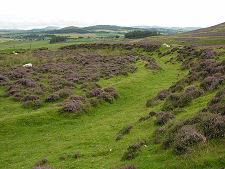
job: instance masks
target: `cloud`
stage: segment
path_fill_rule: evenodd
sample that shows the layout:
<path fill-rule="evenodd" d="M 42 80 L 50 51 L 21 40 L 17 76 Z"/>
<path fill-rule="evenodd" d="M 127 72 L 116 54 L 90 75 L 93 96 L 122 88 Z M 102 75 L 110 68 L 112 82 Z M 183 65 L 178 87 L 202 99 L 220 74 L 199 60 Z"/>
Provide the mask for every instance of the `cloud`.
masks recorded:
<path fill-rule="evenodd" d="M 1 2 L 0 19 L 0 28 L 32 28 L 43 27 L 48 25 L 59 26 L 67 26 L 72 25 L 79 26 L 83 26 L 99 24 L 111 24 L 124 26 L 145 25 L 174 26 L 198 26 L 205 27 L 224 22 L 225 10 L 222 8 L 225 6 L 225 2 L 221 0 L 213 0 L 215 1 L 207 0 L 191 0 L 187 1 L 181 0 L 160 0 L 156 1 L 150 0 L 107 0 L 109 1 L 101 0 L 65 0 L 61 1 L 49 0 L 40 0 L 36 1 L 24 0 L 9 0 Z"/>

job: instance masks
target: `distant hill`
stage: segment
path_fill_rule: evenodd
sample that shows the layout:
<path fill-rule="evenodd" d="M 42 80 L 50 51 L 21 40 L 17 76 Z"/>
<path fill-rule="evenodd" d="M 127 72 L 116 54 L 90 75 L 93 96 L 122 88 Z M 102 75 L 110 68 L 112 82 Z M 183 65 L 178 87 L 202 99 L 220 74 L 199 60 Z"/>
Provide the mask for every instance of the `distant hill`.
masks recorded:
<path fill-rule="evenodd" d="M 96 26 L 91 26 L 83 28 L 86 30 L 93 31 L 100 30 L 104 31 L 108 30 L 115 31 L 131 31 L 144 30 L 148 30 L 161 33 L 164 34 L 174 34 L 183 32 L 194 29 L 198 29 L 196 28 L 184 28 L 186 29 L 178 28 L 176 30 L 175 26 L 174 28 L 168 28 L 156 26 L 139 26 L 125 27 L 113 25 L 94 25 Z"/>
<path fill-rule="evenodd" d="M 168 27 L 169 29 L 173 29 L 177 30 L 181 29 L 185 31 L 189 31 L 201 29 L 201 27 Z"/>
<path fill-rule="evenodd" d="M 161 33 L 172 34 L 184 32 L 189 31 L 200 29 L 202 27 L 169 27 L 153 26 L 134 26 L 135 28 L 146 29 L 154 31 L 157 31 Z"/>
<path fill-rule="evenodd" d="M 65 27 L 61 29 L 55 30 L 46 31 L 46 33 L 53 34 L 57 34 L 72 33 L 81 33 L 79 34 L 87 33 L 91 33 L 89 31 L 82 28 L 77 27 L 73 26 L 68 26 L 70 27 Z"/>
<path fill-rule="evenodd" d="M 154 26 L 134 26 L 135 28 L 148 29 L 152 29 L 152 28 L 156 29 L 154 28 L 159 29 L 165 29 L 180 30 L 184 30 L 189 31 L 194 30 L 201 29 L 201 27 L 168 27 Z"/>
<path fill-rule="evenodd" d="M 46 26 L 48 27 L 43 28 L 43 30 L 56 30 L 60 29 L 60 27 L 50 26 Z"/>
<path fill-rule="evenodd" d="M 163 43 L 173 44 L 178 45 L 190 45 L 209 46 L 214 46 L 218 45 L 223 46 L 225 45 L 225 22 L 214 26 L 213 26 L 196 30 L 184 32 L 179 33 L 166 36 L 165 35 L 161 36 L 154 37 L 143 38 L 143 39 L 139 41 L 149 42 L 153 42 L 157 41 Z M 160 28 L 156 28 L 154 29 L 158 29 Z"/>
<path fill-rule="evenodd" d="M 125 27 L 113 25 L 97 25 L 93 26 L 86 27 L 83 29 L 90 30 L 106 30 L 121 31 L 125 31 L 123 30 L 128 31 L 135 30 L 139 30 L 139 28 L 129 27 Z"/>

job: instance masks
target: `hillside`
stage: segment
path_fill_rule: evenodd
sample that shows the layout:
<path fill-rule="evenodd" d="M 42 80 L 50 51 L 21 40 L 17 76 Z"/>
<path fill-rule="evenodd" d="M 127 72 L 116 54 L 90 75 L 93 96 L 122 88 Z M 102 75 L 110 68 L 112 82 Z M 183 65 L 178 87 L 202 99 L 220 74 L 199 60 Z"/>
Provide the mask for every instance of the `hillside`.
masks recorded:
<path fill-rule="evenodd" d="M 153 26 L 133 26 L 136 28 L 145 29 L 155 31 L 166 34 L 173 34 L 185 32 L 195 30 L 200 29 L 200 27 L 169 27 Z"/>
<path fill-rule="evenodd" d="M 167 43 L 168 44 L 177 46 L 180 45 L 194 45 L 206 47 L 209 46 L 213 47 L 220 46 L 224 46 L 225 42 L 225 23 L 223 23 L 211 27 L 199 29 L 197 30 L 180 33 L 175 34 L 171 35 L 164 35 L 155 37 L 151 37 L 137 40 L 140 42 L 152 43 L 153 42 Z"/>
<path fill-rule="evenodd" d="M 202 48 L 202 44 L 186 46 L 175 46 L 167 47 L 160 43 L 175 36 L 162 36 L 154 38 L 147 38 L 131 41 L 77 44 L 55 48 L 24 49 L 15 51 L 5 50 L 0 52 L 0 163 L 0 168 L 20 168 L 47 169 L 59 168 L 64 169 L 71 168 L 84 169 L 88 168 L 123 169 L 162 169 L 166 168 L 171 169 L 177 168 L 181 169 L 220 168 L 225 166 L 225 88 L 225 47 Z M 204 29 L 189 33 L 189 35 L 205 32 Z M 71 26 L 65 30 L 78 29 Z M 208 28 L 209 32 L 219 29 Z M 180 41 L 173 41 L 174 44 Z M 223 25 L 218 28 L 223 29 Z"/>
<path fill-rule="evenodd" d="M 209 27 L 196 30 L 181 34 L 180 35 L 180 36 L 184 36 L 199 37 L 215 37 L 217 36 L 222 37 L 220 36 L 225 37 L 225 22 L 214 26 Z"/>

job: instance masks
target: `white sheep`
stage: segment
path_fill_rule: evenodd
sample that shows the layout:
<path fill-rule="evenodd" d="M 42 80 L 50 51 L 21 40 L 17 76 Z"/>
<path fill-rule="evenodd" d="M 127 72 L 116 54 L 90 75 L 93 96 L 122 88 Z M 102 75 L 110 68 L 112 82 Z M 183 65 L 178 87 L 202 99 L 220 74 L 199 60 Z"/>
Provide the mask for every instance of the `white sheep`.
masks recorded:
<path fill-rule="evenodd" d="M 34 66 L 30 63 L 23 65 L 23 67 L 30 67 Z"/>
<path fill-rule="evenodd" d="M 163 46 L 170 47 L 171 47 L 171 46 L 165 43 L 164 42 Z"/>

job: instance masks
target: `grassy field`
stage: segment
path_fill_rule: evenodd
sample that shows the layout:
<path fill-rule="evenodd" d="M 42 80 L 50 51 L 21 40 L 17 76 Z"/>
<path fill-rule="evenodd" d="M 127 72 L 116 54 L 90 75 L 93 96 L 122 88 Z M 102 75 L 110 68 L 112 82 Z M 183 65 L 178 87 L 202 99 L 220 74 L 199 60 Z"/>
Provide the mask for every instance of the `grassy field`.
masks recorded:
<path fill-rule="evenodd" d="M 175 82 L 186 75 L 188 71 L 180 71 L 180 63 L 172 64 L 164 64 L 171 57 L 176 56 L 176 54 L 166 56 L 162 58 L 158 58 L 156 52 L 152 57 L 156 58 L 157 64 L 163 69 L 156 73 L 144 67 L 144 62 L 140 60 L 135 64 L 138 68 L 136 72 L 127 76 L 122 76 L 114 77 L 108 80 L 102 79 L 98 82 L 103 88 L 110 85 L 114 87 L 120 93 L 120 98 L 112 104 L 104 103 L 92 109 L 86 114 L 80 117 L 58 115 L 57 104 L 48 104 L 37 110 L 27 109 L 23 108 L 20 103 L 15 102 L 10 98 L 6 98 L 0 97 L 0 168 L 11 168 L 15 169 L 24 168 L 32 168 L 36 162 L 45 157 L 49 160 L 48 164 L 56 168 L 85 169 L 93 168 L 98 169 L 116 167 L 126 164 L 136 164 L 139 169 L 158 168 L 190 168 L 194 169 L 205 168 L 217 168 L 225 165 L 224 156 L 225 156 L 224 145 L 224 139 L 215 139 L 196 146 L 192 151 L 184 155 L 178 156 L 171 149 L 165 150 L 160 146 L 152 143 L 153 137 L 153 131 L 157 128 L 154 124 L 154 118 L 141 123 L 137 122 L 141 116 L 146 115 L 150 110 L 160 111 L 161 103 L 152 108 L 145 108 L 146 100 L 154 96 L 161 90 L 169 87 Z M 207 104 L 207 103 L 218 90 L 210 92 L 206 92 L 203 97 L 196 99 L 180 113 L 177 116 L 178 119 L 184 119 L 192 116 Z M 121 157 L 129 145 L 133 144 L 143 139 L 150 139 L 150 144 L 142 149 L 141 154 L 136 158 L 130 161 L 120 161 Z M 134 126 L 129 135 L 125 135 L 121 141 L 114 141 L 119 130 L 128 124 L 133 124 Z M 63 44 L 55 44 L 52 46 L 47 42 L 42 41 L 31 45 L 35 48 L 40 47 L 57 47 Z M 29 48 L 29 41 L 22 44 L 18 44 L 18 48 Z M 80 157 L 76 159 L 70 156 L 76 151 L 80 151 Z M 121 51 L 108 51 L 97 51 L 101 53 L 107 52 L 116 55 Z M 70 155 L 65 161 L 58 158 L 62 155 Z M 166 51 L 166 48 L 161 48 L 162 53 Z M 3 94 L 3 88 L 0 88 L 0 94 Z M 149 56 L 149 53 L 143 52 L 144 55 Z M 14 45 L 17 42 L 10 42 Z"/>
<path fill-rule="evenodd" d="M 105 39 L 83 38 L 76 38 L 74 39 L 68 39 L 67 42 L 61 42 L 52 44 L 48 43 L 51 41 L 47 40 L 36 41 L 32 41 L 24 40 L 26 41 L 14 40 L 9 40 L 3 39 L 2 42 L 0 38 L 0 50 L 11 49 L 32 49 L 44 47 L 51 48 L 57 48 L 63 46 L 77 44 L 93 42 L 106 41 L 119 41 L 122 39 L 103 38 Z"/>
<path fill-rule="evenodd" d="M 32 48 L 30 49 L 45 47 L 56 48 L 62 46 L 76 44 L 77 42 L 60 43 L 51 44 L 50 45 L 49 40 L 44 40 L 42 41 L 8 41 L 0 43 L 0 50 L 9 49 L 28 49 Z"/>

